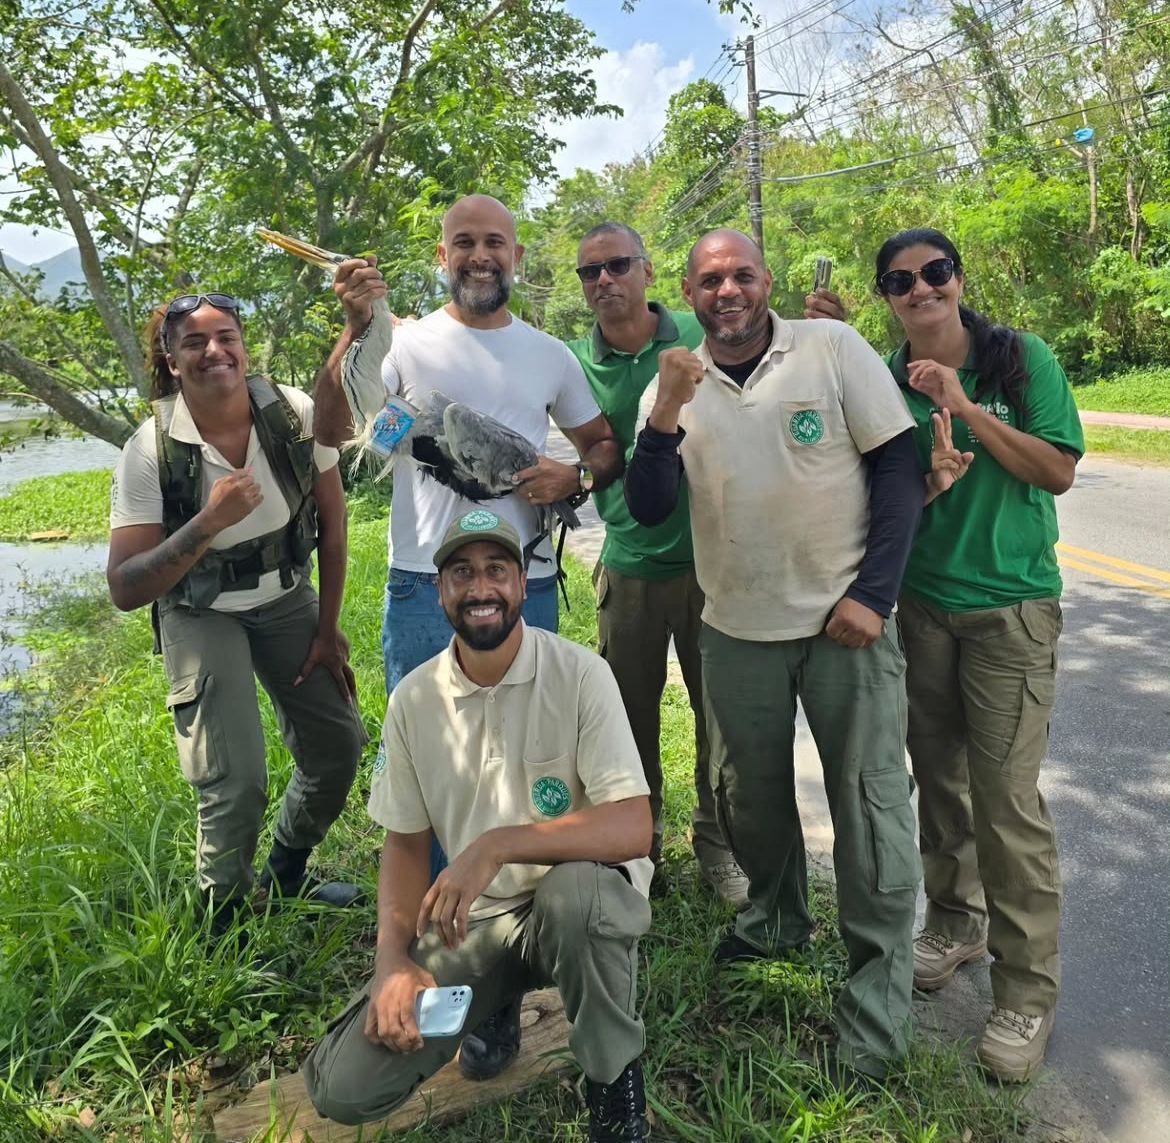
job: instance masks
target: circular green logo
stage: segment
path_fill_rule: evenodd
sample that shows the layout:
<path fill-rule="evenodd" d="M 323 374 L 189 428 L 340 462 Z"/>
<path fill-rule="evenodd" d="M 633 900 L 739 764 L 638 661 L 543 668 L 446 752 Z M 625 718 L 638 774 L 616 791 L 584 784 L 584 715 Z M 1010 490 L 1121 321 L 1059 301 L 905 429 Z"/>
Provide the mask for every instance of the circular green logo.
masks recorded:
<path fill-rule="evenodd" d="M 571 805 L 571 794 L 565 782 L 559 778 L 551 777 L 542 777 L 532 784 L 532 803 L 542 815 L 549 817 L 558 817 L 565 813 Z"/>
<path fill-rule="evenodd" d="M 820 441 L 824 435 L 824 424 L 820 413 L 815 410 L 803 410 L 793 414 L 789 423 L 790 434 L 797 443 L 805 445 L 811 445 Z"/>
<path fill-rule="evenodd" d="M 500 526 L 500 518 L 493 513 L 484 509 L 475 509 L 465 514 L 460 520 L 460 527 L 463 532 L 481 532 L 495 529 Z"/>

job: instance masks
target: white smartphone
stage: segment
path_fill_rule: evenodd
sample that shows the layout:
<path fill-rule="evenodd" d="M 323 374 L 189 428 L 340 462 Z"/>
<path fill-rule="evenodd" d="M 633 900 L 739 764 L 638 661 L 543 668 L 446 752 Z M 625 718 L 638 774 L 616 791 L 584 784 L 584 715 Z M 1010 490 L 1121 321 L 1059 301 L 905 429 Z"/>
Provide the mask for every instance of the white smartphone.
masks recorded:
<path fill-rule="evenodd" d="M 468 986 L 425 988 L 416 998 L 416 1023 L 423 1038 L 455 1035 L 461 1030 L 472 1002 L 472 989 Z"/>
<path fill-rule="evenodd" d="M 813 287 L 813 292 L 820 288 L 828 289 L 830 283 L 832 268 L 832 260 L 825 257 L 818 257 L 816 263 Z"/>

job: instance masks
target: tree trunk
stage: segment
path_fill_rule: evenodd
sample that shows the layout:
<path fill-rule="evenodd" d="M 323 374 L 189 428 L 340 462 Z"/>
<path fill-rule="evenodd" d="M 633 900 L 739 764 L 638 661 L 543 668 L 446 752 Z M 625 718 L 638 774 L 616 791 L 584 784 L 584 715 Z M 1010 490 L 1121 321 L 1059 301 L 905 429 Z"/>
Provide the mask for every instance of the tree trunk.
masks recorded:
<path fill-rule="evenodd" d="M 9 342 L 0 340 L 0 372 L 10 375 L 23 385 L 28 392 L 53 409 L 69 422 L 86 432 L 119 447 L 125 444 L 134 431 L 134 427 L 119 418 L 111 416 L 79 399 L 70 389 L 51 374 L 24 356 Z"/>

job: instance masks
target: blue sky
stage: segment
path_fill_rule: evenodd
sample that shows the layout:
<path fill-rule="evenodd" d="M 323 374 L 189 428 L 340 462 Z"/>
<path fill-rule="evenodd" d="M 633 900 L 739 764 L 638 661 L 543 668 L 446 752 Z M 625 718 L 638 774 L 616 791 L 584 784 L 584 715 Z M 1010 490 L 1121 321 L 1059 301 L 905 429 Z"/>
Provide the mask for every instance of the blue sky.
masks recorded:
<path fill-rule="evenodd" d="M 722 46 L 745 32 L 736 19 L 720 15 L 715 0 L 639 0 L 632 14 L 623 12 L 621 0 L 567 0 L 567 7 L 595 31 L 605 54 L 592 64 L 600 101 L 620 105 L 626 112 L 619 120 L 609 118 L 556 124 L 553 132 L 567 144 L 557 159 L 558 174 L 566 175 L 581 167 L 600 169 L 608 162 L 625 161 L 647 146 L 661 130 L 669 97 L 686 84 L 705 75 L 720 56 Z M 0 249 L 25 263 L 43 260 L 75 244 L 71 235 L 42 230 L 36 235 L 25 227 L 0 226 Z M 808 0 L 755 0 L 754 7 L 766 20 L 777 20 L 806 9 Z M 789 87 L 791 82 L 777 82 L 766 59 L 759 60 L 759 86 Z M 742 107 L 744 95 L 740 69 L 727 74 L 725 83 Z M 871 6 L 874 0 L 857 0 L 859 7 Z"/>

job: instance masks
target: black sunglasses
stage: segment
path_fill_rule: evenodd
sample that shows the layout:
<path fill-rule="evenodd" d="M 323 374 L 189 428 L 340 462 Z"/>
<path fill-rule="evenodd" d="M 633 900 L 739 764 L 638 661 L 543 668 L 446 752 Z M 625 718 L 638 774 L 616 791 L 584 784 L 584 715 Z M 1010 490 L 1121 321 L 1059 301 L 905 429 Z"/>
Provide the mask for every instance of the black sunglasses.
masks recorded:
<path fill-rule="evenodd" d="M 177 317 L 195 311 L 205 302 L 220 310 L 238 312 L 241 308 L 240 302 L 233 296 L 221 293 L 206 293 L 181 295 L 170 302 L 166 309 L 166 319 Z"/>
<path fill-rule="evenodd" d="M 649 261 L 644 256 L 624 256 L 614 258 L 598 263 L 592 263 L 576 267 L 576 274 L 582 282 L 594 282 L 598 280 L 603 269 L 613 278 L 621 277 L 629 272 L 633 263 Z"/>
<path fill-rule="evenodd" d="M 915 280 L 919 277 L 930 286 L 939 287 L 950 281 L 955 274 L 955 266 L 952 258 L 944 257 L 927 262 L 918 271 L 900 270 L 891 270 L 881 275 L 877 281 L 880 293 L 896 296 L 903 296 L 909 293 L 914 286 Z"/>

